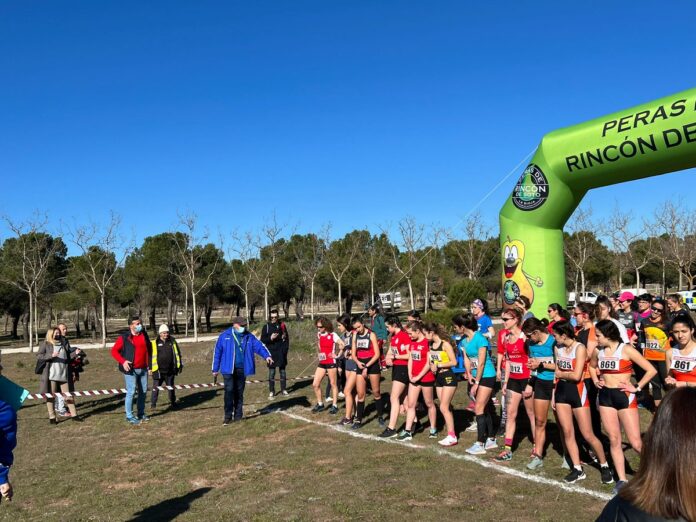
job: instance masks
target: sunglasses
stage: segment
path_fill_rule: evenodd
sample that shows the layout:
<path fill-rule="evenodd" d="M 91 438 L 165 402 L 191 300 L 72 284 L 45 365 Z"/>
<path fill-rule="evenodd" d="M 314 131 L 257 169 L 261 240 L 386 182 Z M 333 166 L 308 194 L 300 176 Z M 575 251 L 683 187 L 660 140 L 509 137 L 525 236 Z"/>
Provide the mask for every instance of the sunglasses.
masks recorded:
<path fill-rule="evenodd" d="M 516 319 L 513 317 L 501 317 L 501 319 L 505 322 L 510 321 Z"/>
<path fill-rule="evenodd" d="M 661 312 L 665 311 L 664 310 L 664 308 L 660 308 L 653 306 L 651 308 L 652 311 Z"/>

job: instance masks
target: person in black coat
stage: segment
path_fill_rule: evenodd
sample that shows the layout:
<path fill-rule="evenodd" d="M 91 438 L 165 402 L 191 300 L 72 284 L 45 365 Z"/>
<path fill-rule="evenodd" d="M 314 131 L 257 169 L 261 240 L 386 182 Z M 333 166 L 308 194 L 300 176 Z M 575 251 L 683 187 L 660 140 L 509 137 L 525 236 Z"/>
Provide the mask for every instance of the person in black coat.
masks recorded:
<path fill-rule="evenodd" d="M 269 366 L 269 399 L 273 399 L 275 395 L 275 380 L 276 368 L 279 369 L 281 394 L 288 395 L 286 388 L 286 372 L 287 358 L 289 347 L 289 340 L 287 328 L 284 322 L 280 321 L 277 308 L 270 311 L 269 321 L 262 329 L 260 340 L 264 344 L 271 354 L 273 361 Z"/>

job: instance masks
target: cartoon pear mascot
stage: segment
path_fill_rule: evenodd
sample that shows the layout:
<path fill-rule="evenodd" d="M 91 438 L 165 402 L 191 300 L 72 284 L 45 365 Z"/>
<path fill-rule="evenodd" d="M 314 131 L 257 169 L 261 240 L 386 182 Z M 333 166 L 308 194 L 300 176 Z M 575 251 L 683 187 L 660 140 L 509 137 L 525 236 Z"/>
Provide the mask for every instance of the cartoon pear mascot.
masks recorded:
<path fill-rule="evenodd" d="M 523 268 L 525 253 L 525 246 L 521 240 L 511 240 L 508 235 L 507 241 L 503 243 L 503 270 L 504 274 L 503 297 L 505 304 L 512 305 L 519 296 L 523 295 L 529 298 L 530 302 L 534 302 L 534 291 L 530 281 L 533 281 L 536 286 L 540 287 L 544 284 L 541 278 L 528 275 Z"/>

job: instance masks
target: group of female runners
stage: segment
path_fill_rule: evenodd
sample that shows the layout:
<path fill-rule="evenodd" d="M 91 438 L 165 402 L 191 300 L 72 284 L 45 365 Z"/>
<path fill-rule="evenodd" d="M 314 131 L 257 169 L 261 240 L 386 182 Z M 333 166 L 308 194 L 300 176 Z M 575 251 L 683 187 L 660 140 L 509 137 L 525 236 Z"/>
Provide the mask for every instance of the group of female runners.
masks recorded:
<path fill-rule="evenodd" d="M 390 337 L 385 362 L 392 370 L 390 399 L 380 393 L 380 349 L 375 335 L 358 319 L 342 316 L 337 319 L 337 335 L 328 318 L 317 319 L 319 363 L 313 385 L 317 399 L 313 412 L 324 410 L 320 385 L 324 375 L 329 377 L 332 404 L 328 413 L 338 414 L 338 383 L 342 374 L 345 415 L 340 424 L 362 428 L 368 384 L 372 393 L 378 422 L 384 429 L 380 436 L 410 441 L 419 427 L 417 411 L 420 406 L 427 412 L 429 438 L 438 438 L 438 409 L 446 432 L 438 443 L 447 447 L 459 443 L 451 404 L 459 382 L 465 380 L 475 419 L 467 430 L 477 433 L 476 441 L 465 451 L 474 455 L 486 455 L 489 450 L 497 449 L 493 402 L 497 385 L 502 387 L 502 414 L 498 434 L 503 437 L 503 449 L 493 458 L 501 463 L 512 460 L 519 410 L 523 408 L 530 425 L 529 436 L 534 446 L 527 466 L 531 471 L 543 467 L 548 414 L 552 410 L 562 435 L 564 466 L 570 468 L 565 480 L 570 483 L 587 478 L 582 466 L 581 451 L 599 466 L 602 484 L 615 482 L 607 457 L 607 446 L 617 478 L 616 491 L 627 481 L 622 443 L 622 429 L 634 451 L 642 451 L 637 396 L 659 381 L 667 387 L 696 387 L 696 326 L 688 313 L 675 314 L 663 332 L 672 338 L 658 347 L 664 352 L 664 377 L 657 382 L 659 367 L 646 357 L 634 330 L 620 323 L 610 300 L 601 300 L 596 306 L 578 302 L 571 317 L 557 303 L 548 307 L 550 321 L 529 317 L 524 321 L 526 310 L 516 306 L 505 309 L 501 316 L 503 324 L 497 335 L 497 353 L 495 359 L 489 339 L 496 335 L 477 307 L 452 319 L 452 334 L 441 324 L 411 320 L 403 326 L 395 315 L 385 320 Z M 400 414 L 406 416 L 402 431 L 396 430 Z M 664 301 L 656 299 L 651 306 L 659 310 Z"/>

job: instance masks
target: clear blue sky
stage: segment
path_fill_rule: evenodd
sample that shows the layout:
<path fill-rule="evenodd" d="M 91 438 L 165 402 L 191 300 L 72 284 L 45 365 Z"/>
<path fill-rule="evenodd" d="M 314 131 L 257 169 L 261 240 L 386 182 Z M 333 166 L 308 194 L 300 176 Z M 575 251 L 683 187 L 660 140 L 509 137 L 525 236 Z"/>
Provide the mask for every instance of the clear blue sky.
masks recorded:
<path fill-rule="evenodd" d="M 37 208 L 47 211 L 54 226 L 62 221 L 106 220 L 109 208 L 117 211 L 140 238 L 172 228 L 178 209 L 194 211 L 212 231 L 256 228 L 275 210 L 280 220 L 307 232 L 331 220 L 336 234 L 360 227 L 376 228 L 410 214 L 421 222 L 452 226 L 535 146 L 545 133 L 695 86 L 694 37 L 695 2 L 580 2 L 572 8 L 564 2 L 360 1 L 122 1 L 117 2 L 5 0 L 0 6 L 0 169 L 4 184 L 0 212 L 20 220 Z M 595 191 L 586 200 L 600 213 L 610 210 L 616 200 L 645 212 L 692 184 L 694 170 Z M 484 203 L 481 209 L 492 224 L 515 183 L 516 174 Z"/>

